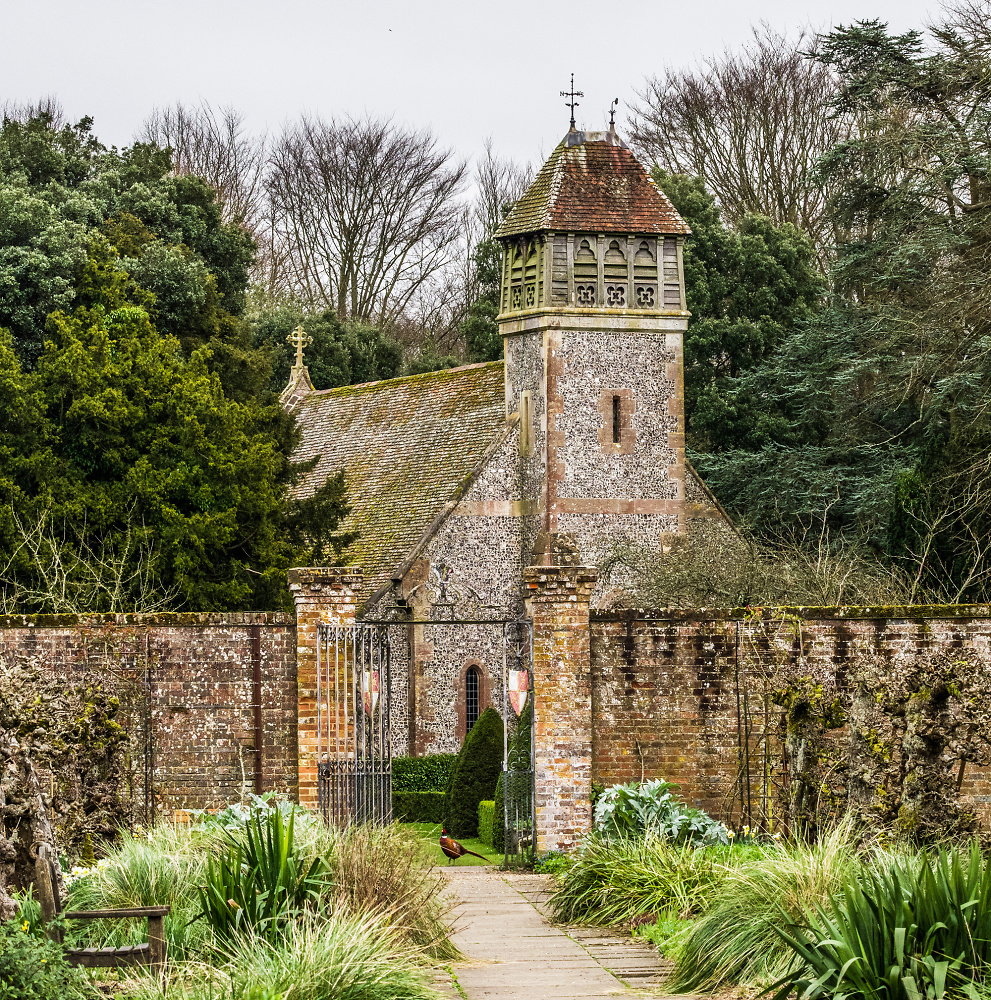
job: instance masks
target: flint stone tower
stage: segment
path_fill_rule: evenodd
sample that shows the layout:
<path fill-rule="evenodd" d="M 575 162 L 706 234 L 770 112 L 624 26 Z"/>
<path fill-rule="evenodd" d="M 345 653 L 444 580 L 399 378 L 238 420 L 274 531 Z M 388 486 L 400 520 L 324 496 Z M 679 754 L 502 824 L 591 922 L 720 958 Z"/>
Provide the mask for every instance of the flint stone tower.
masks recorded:
<path fill-rule="evenodd" d="M 507 418 L 520 418 L 520 499 L 539 516 L 538 539 L 565 535 L 576 542 L 575 561 L 594 566 L 618 539 L 656 550 L 665 534 L 686 532 L 686 469 L 684 448 L 683 337 L 687 323 L 681 244 L 690 230 L 617 133 L 571 131 L 555 149 L 533 183 L 495 233 L 504 247 L 499 324 L 504 341 Z"/>

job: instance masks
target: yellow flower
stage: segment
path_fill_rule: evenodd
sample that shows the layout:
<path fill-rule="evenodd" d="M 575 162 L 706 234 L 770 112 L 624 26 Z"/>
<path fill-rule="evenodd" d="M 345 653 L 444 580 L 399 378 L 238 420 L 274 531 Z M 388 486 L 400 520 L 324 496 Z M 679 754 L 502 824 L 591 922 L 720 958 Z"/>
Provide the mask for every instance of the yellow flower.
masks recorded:
<path fill-rule="evenodd" d="M 22 927 L 22 931 L 27 932 L 29 928 L 29 923 L 26 919 L 23 923 Z"/>
<path fill-rule="evenodd" d="M 735 836 L 735 832 L 733 830 L 729 830 L 727 833 L 728 838 L 732 838 Z"/>

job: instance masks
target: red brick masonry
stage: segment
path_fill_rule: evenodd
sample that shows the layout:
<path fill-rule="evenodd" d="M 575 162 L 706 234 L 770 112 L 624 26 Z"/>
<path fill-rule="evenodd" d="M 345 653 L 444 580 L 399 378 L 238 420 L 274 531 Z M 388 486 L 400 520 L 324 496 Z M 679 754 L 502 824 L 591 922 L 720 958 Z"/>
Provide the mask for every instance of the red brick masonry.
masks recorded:
<path fill-rule="evenodd" d="M 219 807 L 259 787 L 297 795 L 296 625 L 294 615 L 281 613 L 72 616 L 0 616 L 0 659 L 30 661 L 71 683 L 73 674 L 92 670 L 103 676 L 109 688 L 127 689 L 149 699 L 156 806 L 159 811 Z M 260 768 L 255 746 L 254 657 L 260 660 L 262 747 Z"/>
<path fill-rule="evenodd" d="M 606 784 L 660 776 L 678 783 L 686 799 L 718 815 L 739 815 L 736 781 L 740 763 L 740 719 L 737 695 L 747 689 L 756 641 L 769 632 L 742 612 L 588 611 L 596 571 L 580 567 L 532 567 L 525 572 L 534 629 L 534 685 L 537 714 L 539 849 L 570 845 L 590 826 L 590 781 Z M 260 786 L 315 803 L 314 701 L 316 621 L 352 621 L 362 576 L 354 569 L 293 570 L 299 620 L 288 614 L 178 614 L 99 616 L 10 616 L 0 619 L 0 659 L 24 658 L 70 681 L 73 674 L 91 669 L 105 674 L 108 684 L 137 685 L 150 698 L 155 797 L 160 809 L 214 808 Z M 861 648 L 904 657 L 926 649 L 974 648 L 991 660 L 991 608 L 970 606 L 942 608 L 789 609 L 790 618 L 764 655 L 803 657 L 803 670 L 841 683 L 845 663 Z M 961 793 L 987 824 L 991 817 L 991 781 L 986 770 L 968 767 Z M 255 751 L 254 658 L 261 668 L 262 769 Z M 750 717 L 755 720 L 759 702 L 750 701 Z"/>
<path fill-rule="evenodd" d="M 688 802 L 724 818 L 740 815 L 739 788 L 734 786 L 740 766 L 741 717 L 748 714 L 741 694 L 749 688 L 751 772 L 759 775 L 765 761 L 757 737 L 764 728 L 763 707 L 753 675 L 755 651 L 772 637 L 772 649 L 762 648 L 760 656 L 793 663 L 802 655 L 801 673 L 818 677 L 824 685 L 842 685 L 847 661 L 859 650 L 872 650 L 894 658 L 930 649 L 968 648 L 983 652 L 991 665 L 991 609 L 983 606 L 956 606 L 947 608 L 793 608 L 780 626 L 774 624 L 778 611 L 767 608 L 763 624 L 751 621 L 739 611 L 595 611 L 591 612 L 592 778 L 603 785 L 660 777 L 677 783 Z M 991 819 L 991 775 L 978 767 L 968 767 L 962 790 L 963 801 L 982 816 L 985 827 Z M 771 763 L 781 758 L 776 716 L 767 728 L 772 742 Z"/>

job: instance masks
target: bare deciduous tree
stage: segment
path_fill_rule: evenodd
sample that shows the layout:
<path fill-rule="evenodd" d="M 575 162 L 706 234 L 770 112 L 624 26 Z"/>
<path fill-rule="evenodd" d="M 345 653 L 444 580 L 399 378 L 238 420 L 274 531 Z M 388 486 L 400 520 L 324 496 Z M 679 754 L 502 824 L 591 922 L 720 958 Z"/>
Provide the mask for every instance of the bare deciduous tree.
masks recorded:
<path fill-rule="evenodd" d="M 920 590 L 902 573 L 880 564 L 847 540 L 829 537 L 824 514 L 820 527 L 802 526 L 795 536 L 770 545 L 733 533 L 720 524 L 697 524 L 688 536 L 677 536 L 658 551 L 625 542 L 617 544 L 599 566 L 604 579 L 614 588 L 613 604 L 643 607 L 738 607 L 748 605 L 784 605 L 829 606 L 848 604 L 881 605 L 909 604 L 919 599 Z"/>
<path fill-rule="evenodd" d="M 748 213 L 765 214 L 777 223 L 792 223 L 810 234 L 824 260 L 832 243 L 827 208 L 829 192 L 816 177 L 816 162 L 848 132 L 845 122 L 831 115 L 830 102 L 837 90 L 833 72 L 802 53 L 810 39 L 801 34 L 794 42 L 766 27 L 755 31 L 753 41 L 740 51 L 709 58 L 696 70 L 670 69 L 662 76 L 649 79 L 633 115 L 631 139 L 640 152 L 669 171 L 700 176 L 719 201 L 727 221 L 732 224 Z"/>
<path fill-rule="evenodd" d="M 460 233 L 459 212 L 467 165 L 439 147 L 432 133 L 404 130 L 390 121 L 305 118 L 287 127 L 271 151 L 267 183 L 275 242 L 285 254 L 292 290 L 311 309 L 334 309 L 340 318 L 388 324 L 402 315 L 409 304 L 439 279 L 456 254 Z"/>
<path fill-rule="evenodd" d="M 23 102 L 8 100 L 0 104 L 0 121 L 5 120 L 25 122 L 32 118 L 47 114 L 51 119 L 51 127 L 58 130 L 67 124 L 66 114 L 60 101 L 53 95 L 45 95 L 35 102 Z"/>
<path fill-rule="evenodd" d="M 242 114 L 228 105 L 216 110 L 206 101 L 198 107 L 188 107 L 178 102 L 173 106 L 155 109 L 145 121 L 140 136 L 142 140 L 171 150 L 173 168 L 177 173 L 195 175 L 207 180 L 218 192 L 222 203 L 225 221 L 238 223 L 253 233 L 258 229 L 264 204 L 263 180 L 266 158 L 266 140 L 264 135 L 252 135 L 247 132 Z"/>
<path fill-rule="evenodd" d="M 508 209 L 523 195 L 533 179 L 533 167 L 529 164 L 521 164 L 495 155 L 491 138 L 486 138 L 483 157 L 476 163 L 472 198 L 462 204 L 460 215 L 461 233 L 457 252 L 441 283 L 435 289 L 428 309 L 420 308 L 419 315 L 428 317 L 435 344 L 442 350 L 456 349 L 461 324 L 482 290 L 475 254 L 479 243 L 490 239 Z"/>
<path fill-rule="evenodd" d="M 910 526 L 910 539 L 899 559 L 910 576 L 913 601 L 928 588 L 940 602 L 956 604 L 968 599 L 968 595 L 986 593 L 991 581 L 991 537 L 987 533 L 988 513 L 991 509 L 991 456 L 984 453 L 963 468 L 947 473 L 926 488 L 919 503 L 904 505 L 903 514 Z"/>
<path fill-rule="evenodd" d="M 139 540 L 130 523 L 121 544 L 115 548 L 94 537 L 84 526 L 80 529 L 57 528 L 52 517 L 46 513 L 29 525 L 11 511 L 12 524 L 18 540 L 4 565 L 0 565 L 0 613 L 37 612 L 75 615 L 96 612 L 152 612 L 170 610 L 179 595 L 176 588 L 161 589 L 155 575 L 152 542 Z M 27 560 L 34 571 L 28 578 L 16 571 L 17 563 Z"/>
<path fill-rule="evenodd" d="M 509 208 L 523 195 L 533 180 L 534 172 L 531 164 L 519 164 L 494 154 L 491 136 L 484 142 L 484 155 L 477 165 L 475 178 L 476 198 L 472 213 L 480 232 L 480 239 L 490 238 Z"/>

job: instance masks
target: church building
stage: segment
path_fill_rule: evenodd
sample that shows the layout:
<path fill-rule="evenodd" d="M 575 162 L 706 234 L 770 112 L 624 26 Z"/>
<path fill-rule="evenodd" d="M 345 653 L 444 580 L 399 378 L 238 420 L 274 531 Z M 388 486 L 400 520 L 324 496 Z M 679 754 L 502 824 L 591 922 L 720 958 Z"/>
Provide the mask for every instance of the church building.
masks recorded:
<path fill-rule="evenodd" d="M 352 510 L 343 528 L 359 534 L 342 559 L 364 573 L 357 618 L 371 621 L 404 607 L 411 624 L 397 625 L 392 657 L 393 753 L 453 752 L 488 703 L 503 708 L 504 649 L 502 632 L 494 627 L 415 623 L 436 620 L 434 605 L 464 599 L 517 616 L 524 610 L 523 568 L 552 563 L 597 566 L 620 544 L 656 549 L 700 520 L 722 520 L 718 506 L 686 461 L 684 446 L 683 339 L 688 320 L 681 252 L 690 230 L 616 131 L 584 132 L 571 128 L 495 234 L 503 248 L 499 323 L 505 360 L 322 391 L 313 390 L 305 366 L 298 360 L 281 399 L 303 431 L 297 459 L 320 459 L 298 492 L 305 496 L 343 469 Z M 592 605 L 607 606 L 615 595 L 602 575 Z"/>

